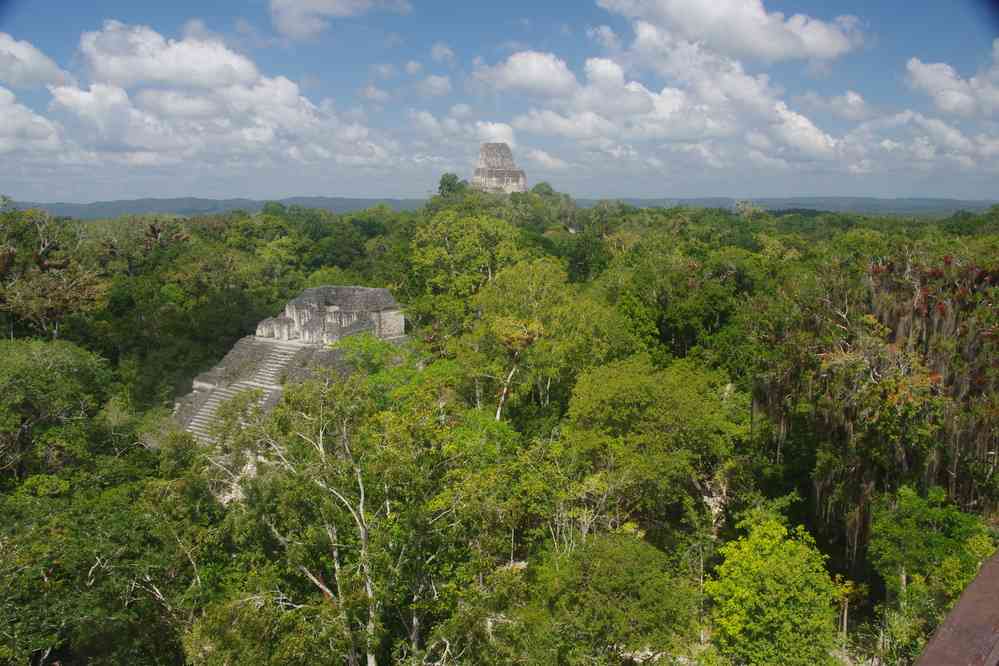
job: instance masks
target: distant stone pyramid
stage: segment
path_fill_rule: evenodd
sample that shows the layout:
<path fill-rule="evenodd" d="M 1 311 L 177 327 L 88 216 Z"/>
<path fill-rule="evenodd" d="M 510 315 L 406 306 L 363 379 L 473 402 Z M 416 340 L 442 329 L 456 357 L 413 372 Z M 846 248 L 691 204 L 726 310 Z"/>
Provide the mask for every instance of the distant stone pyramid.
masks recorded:
<path fill-rule="evenodd" d="M 485 192 L 500 193 L 527 192 L 527 181 L 525 172 L 517 168 L 510 148 L 506 143 L 499 142 L 481 144 L 479 161 L 472 180 L 472 186 Z"/>

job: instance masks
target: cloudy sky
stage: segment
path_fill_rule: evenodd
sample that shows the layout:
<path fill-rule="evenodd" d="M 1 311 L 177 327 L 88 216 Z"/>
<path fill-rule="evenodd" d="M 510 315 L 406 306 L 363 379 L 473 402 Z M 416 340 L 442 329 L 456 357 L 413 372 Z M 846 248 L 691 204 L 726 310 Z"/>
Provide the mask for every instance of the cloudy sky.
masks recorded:
<path fill-rule="evenodd" d="M 137 2 L 133 0 L 0 0 L 0 193 L 34 201 L 83 201 L 151 196 L 425 196 L 445 170 L 470 175 L 481 140 L 506 140 L 532 183 L 543 180 L 577 196 L 749 196 L 844 195 L 999 198 L 999 14 L 987 0 L 568 0 L 473 2 L 433 0 L 278 0 Z"/>

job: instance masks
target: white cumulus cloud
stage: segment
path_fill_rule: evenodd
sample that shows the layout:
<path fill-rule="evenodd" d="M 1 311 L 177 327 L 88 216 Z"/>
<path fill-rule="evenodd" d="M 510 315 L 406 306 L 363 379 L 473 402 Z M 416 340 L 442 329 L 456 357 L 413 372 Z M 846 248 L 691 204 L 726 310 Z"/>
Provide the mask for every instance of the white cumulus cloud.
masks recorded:
<path fill-rule="evenodd" d="M 601 58 L 589 58 L 585 64 L 587 84 L 577 89 L 571 103 L 574 108 L 581 110 L 590 110 L 612 115 L 629 115 L 647 113 L 653 109 L 655 96 L 643 85 L 635 81 L 626 81 L 623 68 L 617 63 L 609 59 Z"/>
<path fill-rule="evenodd" d="M 617 50 L 621 46 L 620 41 L 617 35 L 611 27 L 607 25 L 599 25 L 601 26 L 587 28 L 586 35 L 604 48 L 610 50 Z"/>
<path fill-rule="evenodd" d="M 14 87 L 23 87 L 65 82 L 72 78 L 46 55 L 29 42 L 16 40 L 9 34 L 0 32 L 0 82 Z"/>
<path fill-rule="evenodd" d="M 209 37 L 200 25 L 189 24 L 185 39 L 168 39 L 149 28 L 110 21 L 100 32 L 83 34 L 80 45 L 93 79 L 86 87 L 71 83 L 47 86 L 52 96 L 51 111 L 66 117 L 66 128 L 79 152 L 95 163 L 141 166 L 187 165 L 194 170 L 200 165 L 278 165 L 290 162 L 370 166 L 387 164 L 396 147 L 392 140 L 381 137 L 348 114 L 337 113 L 331 101 L 313 102 L 304 95 L 299 85 L 283 76 L 263 76 L 251 60 Z M 366 97 L 381 100 L 385 93 L 371 85 Z"/>
<path fill-rule="evenodd" d="M 479 140 L 483 142 L 505 142 L 512 148 L 516 147 L 515 133 L 513 128 L 509 125 L 505 123 L 499 122 L 477 121 L 475 126 Z"/>
<path fill-rule="evenodd" d="M 408 0 L 270 0 L 271 17 L 276 28 L 281 34 L 293 39 L 306 39 L 315 37 L 329 27 L 330 19 L 362 15 L 375 10 L 384 10 L 405 13 L 409 12 L 412 8 Z"/>
<path fill-rule="evenodd" d="M 944 63 L 925 63 L 918 58 L 913 57 L 908 61 L 906 66 L 909 82 L 912 87 L 929 95 L 938 109 L 942 111 L 966 116 L 978 113 L 990 115 L 999 110 L 999 38 L 993 42 L 993 61 L 990 68 L 966 79 L 961 77 L 951 65 Z"/>
<path fill-rule="evenodd" d="M 388 101 L 391 97 L 388 92 L 373 85 L 368 85 L 361 90 L 361 96 L 370 101 L 378 103 L 383 103 Z"/>
<path fill-rule="evenodd" d="M 428 96 L 441 96 L 449 94 L 451 90 L 451 84 L 449 76 L 439 75 L 430 75 L 421 81 L 417 87 L 421 95 Z"/>
<path fill-rule="evenodd" d="M 972 137 L 965 135 L 960 129 L 941 120 L 910 110 L 900 112 L 876 118 L 860 124 L 843 138 L 843 150 L 862 160 L 869 172 L 907 170 L 928 171 L 943 169 L 949 165 L 965 171 L 991 166 L 994 171 L 998 165 L 995 161 L 999 141 L 994 137 L 982 134 Z"/>
<path fill-rule="evenodd" d="M 697 42 L 678 40 L 669 33 L 648 22 L 638 20 L 635 24 L 635 39 L 631 49 L 632 56 L 664 76 L 688 87 L 694 95 L 711 107 L 718 108 L 735 105 L 756 113 L 769 113 L 778 94 L 766 74 L 749 74 L 739 61 L 718 53 Z"/>
<path fill-rule="evenodd" d="M 830 159 L 836 156 L 837 143 L 835 139 L 815 126 L 810 119 L 801 114 L 789 109 L 783 101 L 775 103 L 775 121 L 772 127 L 774 135 L 786 146 L 809 158 L 820 159 Z"/>
<path fill-rule="evenodd" d="M 728 55 L 758 58 L 768 61 L 796 59 L 831 59 L 839 57 L 858 47 L 863 39 L 856 16 L 841 16 L 831 21 L 824 21 L 802 14 L 787 16 L 780 12 L 768 12 L 761 0 L 598 0 L 599 6 L 630 18 L 647 21 L 679 38 L 701 42 L 711 48 Z"/>
<path fill-rule="evenodd" d="M 434 61 L 440 63 L 446 63 L 453 62 L 455 58 L 455 53 L 446 43 L 438 42 L 431 47 L 431 56 Z"/>
<path fill-rule="evenodd" d="M 570 70 L 565 61 L 550 53 L 534 51 L 522 51 L 513 54 L 506 60 L 493 66 L 479 66 L 474 73 L 474 78 L 499 90 L 512 90 L 540 96 L 560 96 L 572 93 L 577 85 L 576 77 Z"/>
<path fill-rule="evenodd" d="M 0 154 L 19 152 L 26 153 L 28 157 L 36 157 L 39 152 L 51 153 L 61 148 L 63 143 L 60 134 L 60 129 L 56 124 L 18 103 L 15 94 L 0 86 L 0 118 L 4 118 L 0 125 Z"/>
<path fill-rule="evenodd" d="M 105 21 L 101 31 L 85 32 L 81 38 L 80 49 L 95 81 L 126 87 L 137 84 L 170 84 L 211 88 L 253 81 L 259 76 L 256 66 L 250 59 L 230 49 L 223 42 L 190 36 L 181 40 L 167 39 L 149 27 L 129 25 L 113 20 Z"/>
<path fill-rule="evenodd" d="M 528 160 L 537 164 L 543 168 L 549 170 L 558 171 L 568 169 L 571 165 L 567 162 L 540 149 L 532 149 L 527 151 L 526 156 Z"/>
<path fill-rule="evenodd" d="M 558 136 L 571 139 L 592 139 L 618 135 L 618 126 L 601 115 L 591 111 L 561 113 L 548 109 L 531 109 L 528 113 L 520 115 L 514 118 L 512 125 L 518 129 L 537 134 Z"/>
<path fill-rule="evenodd" d="M 466 122 L 452 115 L 439 119 L 428 111 L 410 109 L 409 116 L 411 123 L 417 131 L 434 139 L 437 148 L 444 147 L 465 149 L 474 143 L 494 141 L 507 143 L 512 147 L 516 146 L 515 131 L 508 123 L 480 120 L 472 122 Z"/>
<path fill-rule="evenodd" d="M 849 89 L 845 94 L 828 97 L 822 96 L 812 91 L 806 93 L 795 98 L 796 103 L 815 111 L 828 113 L 847 120 L 860 121 L 870 118 L 874 113 L 861 94 Z"/>
<path fill-rule="evenodd" d="M 173 90 L 149 89 L 140 91 L 136 97 L 140 107 L 153 113 L 164 116 L 188 118 L 209 117 L 219 113 L 220 107 L 216 101 L 208 96 Z"/>

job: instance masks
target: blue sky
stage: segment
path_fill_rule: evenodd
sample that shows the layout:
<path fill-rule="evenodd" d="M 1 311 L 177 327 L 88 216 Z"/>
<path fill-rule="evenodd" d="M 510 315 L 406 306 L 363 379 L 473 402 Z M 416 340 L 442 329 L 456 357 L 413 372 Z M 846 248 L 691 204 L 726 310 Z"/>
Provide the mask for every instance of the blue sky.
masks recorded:
<path fill-rule="evenodd" d="M 424 196 L 446 170 L 469 176 L 481 140 L 506 140 L 532 183 L 544 180 L 576 196 L 759 196 L 843 195 L 999 198 L 999 13 L 995 3 L 970 0 L 896 2 L 739 0 L 605 0 L 463 3 L 428 0 L 272 0 L 148 3 L 119 0 L 72 2 L 0 1 L 0 191 L 21 200 L 76 201 L 153 196 Z"/>

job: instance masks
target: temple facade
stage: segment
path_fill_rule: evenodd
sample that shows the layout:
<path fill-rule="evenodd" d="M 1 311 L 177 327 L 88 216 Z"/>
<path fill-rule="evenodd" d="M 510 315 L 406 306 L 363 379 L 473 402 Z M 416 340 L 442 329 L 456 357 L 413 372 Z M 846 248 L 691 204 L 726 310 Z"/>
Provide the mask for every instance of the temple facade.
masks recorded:
<path fill-rule="evenodd" d="M 494 193 L 500 193 L 527 192 L 527 181 L 525 172 L 517 167 L 514 161 L 512 151 L 506 143 L 482 143 L 480 150 L 480 157 L 471 182 L 472 186 L 483 191 Z"/>
<path fill-rule="evenodd" d="M 263 320 L 257 325 L 256 336 L 260 338 L 314 345 L 329 344 L 349 335 L 369 331 L 380 338 L 387 340 L 404 336 L 404 317 L 398 304 L 388 289 L 346 286 L 325 286 L 305 290 L 302 294 L 287 303 L 283 312 L 279 316 Z"/>
<path fill-rule="evenodd" d="M 220 406 L 244 391 L 258 391 L 260 406 L 267 411 L 279 402 L 285 383 L 304 380 L 317 368 L 348 370 L 341 352 L 329 345 L 349 335 L 369 332 L 384 340 L 403 341 L 405 321 L 399 305 L 387 289 L 347 286 L 324 286 L 307 289 L 288 303 L 278 315 L 259 322 L 254 335 L 243 337 L 216 366 L 194 378 L 191 392 L 175 404 L 174 413 L 181 426 L 204 443 L 215 441 L 212 430 Z"/>

